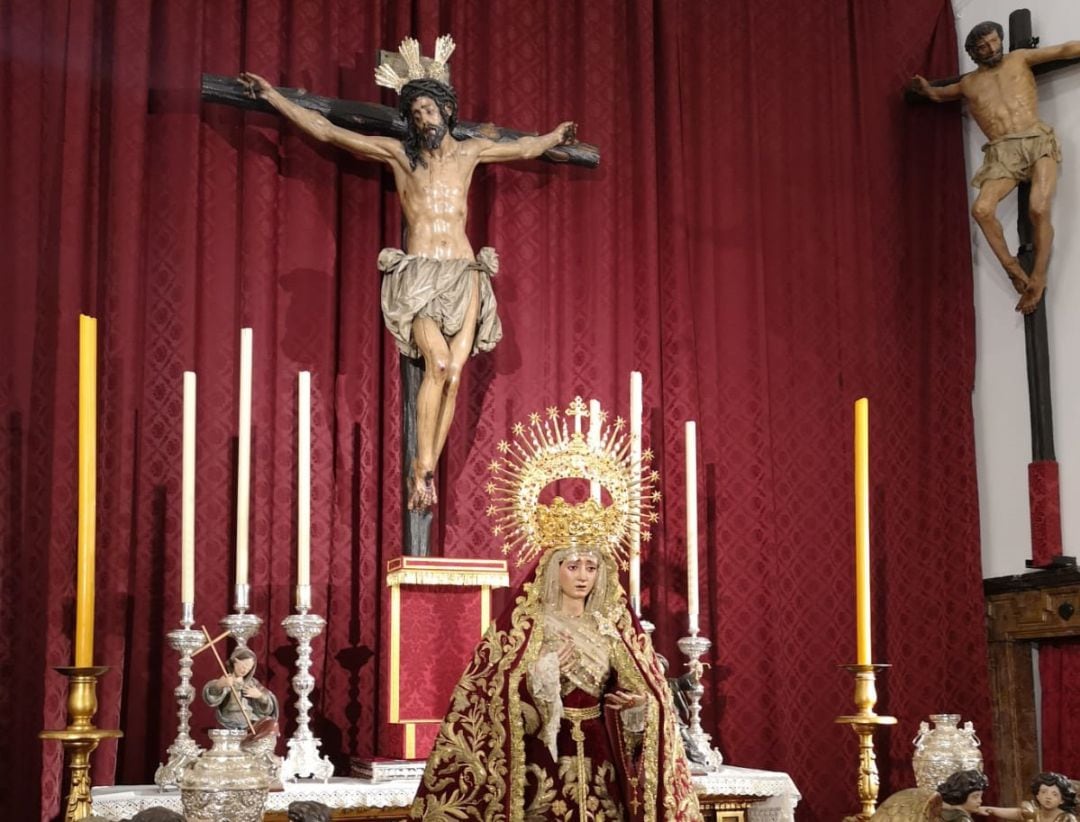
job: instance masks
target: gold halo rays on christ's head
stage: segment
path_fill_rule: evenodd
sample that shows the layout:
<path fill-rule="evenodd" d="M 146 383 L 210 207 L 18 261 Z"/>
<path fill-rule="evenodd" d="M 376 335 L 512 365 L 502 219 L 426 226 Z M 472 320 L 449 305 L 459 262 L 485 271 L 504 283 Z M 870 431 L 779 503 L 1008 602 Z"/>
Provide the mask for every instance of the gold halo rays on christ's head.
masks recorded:
<path fill-rule="evenodd" d="M 403 87 L 412 80 L 425 79 L 437 80 L 445 85 L 449 85 L 449 72 L 446 63 L 456 46 L 450 34 L 439 36 L 436 41 L 435 53 L 432 59 L 425 64 L 421 56 L 418 41 L 411 37 L 404 38 L 400 44 L 398 52 L 404 62 L 406 75 L 399 75 L 393 68 L 386 64 L 379 65 L 375 71 L 375 80 L 377 85 L 390 88 L 400 94 Z"/>
<path fill-rule="evenodd" d="M 492 532 L 503 541 L 503 553 L 517 553 L 517 565 L 528 563 L 545 550 L 573 545 L 592 546 L 610 554 L 623 569 L 636 534 L 648 540 L 647 525 L 659 519 L 655 507 L 660 497 L 653 492 L 659 474 L 635 469 L 632 460 L 629 435 L 621 418 L 607 425 L 606 414 L 600 412 L 600 436 L 592 441 L 578 430 L 571 431 L 566 418 L 588 416 L 580 396 L 562 413 L 552 406 L 543 414 L 529 414 L 528 424 L 516 423 L 512 428 L 513 438 L 497 444 L 499 456 L 488 465 L 492 477 L 485 486 L 491 500 L 486 513 L 495 520 Z M 557 495 L 550 504 L 540 503 L 541 492 L 555 481 L 579 479 L 598 484 L 610 498 L 609 506 L 591 499 L 575 506 Z"/>

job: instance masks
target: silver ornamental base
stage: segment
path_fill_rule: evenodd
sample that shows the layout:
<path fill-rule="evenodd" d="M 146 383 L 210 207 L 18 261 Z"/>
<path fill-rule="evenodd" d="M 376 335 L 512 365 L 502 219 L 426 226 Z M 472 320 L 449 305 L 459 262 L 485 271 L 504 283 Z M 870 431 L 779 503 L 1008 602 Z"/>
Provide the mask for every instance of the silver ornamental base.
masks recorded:
<path fill-rule="evenodd" d="M 238 646 L 246 647 L 249 639 L 259 632 L 262 624 L 261 618 L 253 614 L 248 613 L 250 585 L 238 583 L 235 587 L 235 612 L 221 619 L 219 624 L 229 632 L 235 640 Z"/>
<path fill-rule="evenodd" d="M 320 740 L 312 734 L 309 724 L 309 712 L 312 705 L 309 698 L 315 684 L 314 676 L 310 673 L 311 659 L 311 640 L 322 632 L 326 623 L 320 615 L 308 613 L 310 598 L 310 586 L 298 586 L 297 599 L 299 612 L 284 619 L 282 623 L 287 635 L 298 642 L 296 672 L 292 679 L 293 688 L 297 696 L 297 728 L 287 743 L 288 753 L 282 768 L 282 780 L 295 780 L 299 778 L 313 777 L 325 782 L 333 775 L 333 765 L 328 759 L 319 755 Z"/>
<path fill-rule="evenodd" d="M 711 648 L 711 641 L 695 633 L 694 635 L 680 638 L 677 643 L 680 650 L 689 660 L 686 665 L 692 676 L 693 686 L 687 691 L 689 706 L 689 729 L 687 735 L 694 751 L 690 756 L 693 770 L 706 772 L 718 769 L 723 763 L 723 758 L 720 752 L 711 746 L 711 736 L 703 730 L 700 720 L 701 700 L 704 693 L 702 678 L 704 667 L 699 658 Z"/>
<path fill-rule="evenodd" d="M 213 747 L 201 756 L 185 771 L 180 782 L 184 818 L 190 822 L 261 822 L 270 781 L 264 761 L 242 749 L 240 744 L 247 738 L 247 731 L 239 730 L 211 729 L 209 733 Z"/>
<path fill-rule="evenodd" d="M 170 647 L 179 652 L 179 685 L 173 690 L 178 706 L 178 726 L 176 738 L 168 749 L 168 759 L 166 763 L 160 764 L 155 773 L 154 782 L 162 790 L 179 788 L 179 780 L 183 770 L 200 756 L 204 750 L 190 736 L 190 706 L 195 694 L 191 681 L 192 671 L 192 654 L 204 643 L 204 635 L 199 631 L 193 630 L 193 609 L 191 603 L 183 603 L 181 628 L 165 634 Z"/>

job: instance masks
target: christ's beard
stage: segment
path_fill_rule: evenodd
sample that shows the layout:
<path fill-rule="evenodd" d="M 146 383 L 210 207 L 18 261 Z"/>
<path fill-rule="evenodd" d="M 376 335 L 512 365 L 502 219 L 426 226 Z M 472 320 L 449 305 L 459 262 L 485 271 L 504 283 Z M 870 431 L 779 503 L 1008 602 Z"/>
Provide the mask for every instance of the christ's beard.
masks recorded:
<path fill-rule="evenodd" d="M 431 151 L 437 150 L 448 130 L 444 123 L 437 126 L 434 125 L 425 127 L 422 133 L 424 147 Z"/>
<path fill-rule="evenodd" d="M 974 61 L 979 65 L 991 68 L 999 64 L 1003 58 L 1003 49 L 1000 49 L 981 61 L 977 59 Z"/>

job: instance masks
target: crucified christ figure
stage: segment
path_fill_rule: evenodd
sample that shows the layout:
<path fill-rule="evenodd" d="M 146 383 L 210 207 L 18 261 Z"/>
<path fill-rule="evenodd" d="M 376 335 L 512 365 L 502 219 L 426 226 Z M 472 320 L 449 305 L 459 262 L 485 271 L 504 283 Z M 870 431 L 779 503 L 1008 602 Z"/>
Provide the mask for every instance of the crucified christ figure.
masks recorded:
<path fill-rule="evenodd" d="M 454 90 L 443 81 L 424 75 L 400 84 L 400 111 L 409 128 L 405 140 L 363 135 L 334 125 L 321 115 L 299 106 L 282 96 L 268 81 L 253 73 L 240 75 L 254 96 L 261 98 L 314 139 L 344 148 L 357 156 L 386 163 L 392 168 L 405 222 L 405 250 L 383 249 L 378 262 L 383 273 L 382 308 L 385 322 L 403 355 L 423 357 L 425 369 L 417 400 L 417 455 L 409 473 L 409 509 L 422 511 L 436 503 L 434 472 L 453 418 L 462 369 L 470 354 L 492 349 L 502 334 L 490 280 L 497 270 L 495 250 L 486 247 L 476 255 L 465 233 L 468 189 L 477 164 L 537 158 L 554 147 L 576 143 L 576 124 L 566 121 L 545 135 L 521 137 L 508 142 L 454 136 L 458 105 Z"/>
<path fill-rule="evenodd" d="M 978 68 L 950 85 L 936 87 L 917 74 L 912 81 L 912 89 L 936 102 L 966 99 L 972 116 L 989 141 L 983 148 L 985 161 L 971 182 L 979 191 L 971 212 L 1020 297 L 1015 309 L 1025 314 L 1033 312 L 1041 301 L 1047 280 L 1047 269 L 1053 238 L 1051 208 L 1061 159 L 1060 146 L 1052 128 L 1039 119 L 1037 90 L 1032 66 L 1058 60 L 1080 57 L 1080 40 L 1043 48 L 1019 49 L 1004 54 L 1002 26 L 996 22 L 985 22 L 975 26 L 967 36 L 964 46 Z M 1030 276 L 1010 251 L 996 213 L 999 202 L 1021 182 L 1031 181 L 1029 212 L 1034 237 L 1034 262 Z"/>

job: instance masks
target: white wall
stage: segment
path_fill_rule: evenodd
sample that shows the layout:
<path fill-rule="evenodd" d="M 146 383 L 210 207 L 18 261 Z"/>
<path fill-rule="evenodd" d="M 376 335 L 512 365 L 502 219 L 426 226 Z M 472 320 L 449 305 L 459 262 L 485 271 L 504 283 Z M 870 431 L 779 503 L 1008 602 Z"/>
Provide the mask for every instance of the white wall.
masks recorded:
<path fill-rule="evenodd" d="M 972 222 L 977 364 L 973 404 L 975 425 L 984 578 L 1023 572 L 1031 551 L 1026 468 L 1031 458 L 1023 318 L 1013 310 L 1017 297 L 976 225 Z M 1064 153 L 1054 211 L 1056 234 L 1048 277 L 1048 312 L 1055 447 L 1060 473 L 1064 554 L 1080 555 L 1080 366 L 1074 365 L 1080 346 L 1080 64 L 1039 79 L 1040 115 L 1056 129 Z M 1033 32 L 1043 46 L 1080 38 L 1080 2 L 1076 0 L 1028 0 Z M 967 32 L 980 21 L 995 20 L 1004 26 L 1008 44 L 1008 14 L 1026 4 L 1017 0 L 953 0 L 962 72 L 975 68 L 962 46 Z M 965 146 L 969 179 L 981 163 L 984 138 L 975 124 L 965 116 Z M 999 211 L 1012 251 L 1016 248 L 1016 197 L 1010 194 Z M 970 188 L 971 201 L 977 191 Z"/>

